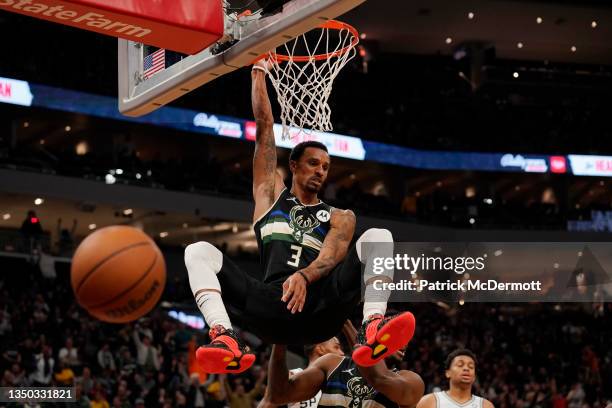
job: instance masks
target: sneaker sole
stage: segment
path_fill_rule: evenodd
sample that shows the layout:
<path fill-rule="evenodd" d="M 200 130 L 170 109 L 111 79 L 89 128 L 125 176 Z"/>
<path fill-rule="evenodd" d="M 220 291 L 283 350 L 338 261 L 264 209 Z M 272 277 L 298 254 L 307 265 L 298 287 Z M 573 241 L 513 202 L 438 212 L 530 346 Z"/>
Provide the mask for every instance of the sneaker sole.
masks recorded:
<path fill-rule="evenodd" d="M 239 357 L 235 357 L 234 353 L 226 349 L 215 347 L 207 347 L 199 347 L 196 351 L 196 359 L 200 367 L 205 373 L 212 374 L 240 373 L 250 368 L 253 364 L 256 358 L 254 354 L 243 354 Z"/>
<path fill-rule="evenodd" d="M 367 367 L 372 366 L 405 346 L 412 338 L 414 334 L 416 326 L 415 318 L 413 314 L 409 312 L 405 312 L 392 319 L 383 326 L 377 333 L 373 343 L 359 346 L 352 352 L 352 358 L 355 363 L 360 366 Z"/>

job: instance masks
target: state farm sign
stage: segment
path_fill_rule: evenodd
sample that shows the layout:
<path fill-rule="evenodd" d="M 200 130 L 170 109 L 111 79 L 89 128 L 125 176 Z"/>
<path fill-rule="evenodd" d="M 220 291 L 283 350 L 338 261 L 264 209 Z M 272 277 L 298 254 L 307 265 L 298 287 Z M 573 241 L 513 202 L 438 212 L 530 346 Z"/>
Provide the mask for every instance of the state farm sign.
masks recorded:
<path fill-rule="evenodd" d="M 117 1 L 97 0 L 0 0 L 0 9 L 50 21 L 163 48 L 190 54 L 197 53 L 217 41 L 223 35 L 223 19 L 222 2 L 208 2 L 203 5 L 201 0 L 183 0 L 180 7 L 176 6 L 176 0 L 158 0 L 154 2 L 147 0 Z"/>

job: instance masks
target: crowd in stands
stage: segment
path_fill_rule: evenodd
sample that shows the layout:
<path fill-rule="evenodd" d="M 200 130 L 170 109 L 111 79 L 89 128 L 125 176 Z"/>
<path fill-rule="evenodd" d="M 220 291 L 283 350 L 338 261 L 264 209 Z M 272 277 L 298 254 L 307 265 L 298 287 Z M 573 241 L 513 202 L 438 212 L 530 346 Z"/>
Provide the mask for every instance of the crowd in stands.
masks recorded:
<path fill-rule="evenodd" d="M 169 317 L 160 307 L 144 319 L 131 324 L 111 325 L 97 321 L 77 305 L 71 291 L 67 266 L 59 267 L 57 279 L 42 278 L 37 266 L 13 259 L 0 258 L 0 341 L 3 347 L 0 359 L 1 386 L 75 386 L 77 403 L 69 406 L 101 408 L 168 407 L 253 408 L 262 395 L 266 379 L 268 346 L 251 341 L 258 355 L 256 366 L 240 376 L 202 376 L 194 365 L 193 356 L 196 346 L 207 340 L 204 331 L 193 329 Z M 545 304 L 469 304 L 444 308 L 431 304 L 394 304 L 399 311 L 408 308 L 416 314 L 418 324 L 417 333 L 398 368 L 414 370 L 424 379 L 427 393 L 447 388 L 443 364 L 446 355 L 458 347 L 468 347 L 476 352 L 478 380 L 473 392 L 490 400 L 499 408 L 605 408 L 612 400 L 612 350 L 609 345 L 612 328 L 612 304 L 549 305 Z M 164 300 L 192 302 L 189 291 L 178 292 L 168 287 Z M 177 280 L 170 279 L 168 285 L 176 285 Z"/>

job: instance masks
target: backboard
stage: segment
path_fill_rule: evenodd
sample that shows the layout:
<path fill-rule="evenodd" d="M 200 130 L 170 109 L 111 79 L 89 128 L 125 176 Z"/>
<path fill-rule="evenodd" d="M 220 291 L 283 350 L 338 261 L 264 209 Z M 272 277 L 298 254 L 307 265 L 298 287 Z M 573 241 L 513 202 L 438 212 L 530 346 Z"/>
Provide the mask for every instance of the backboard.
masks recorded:
<path fill-rule="evenodd" d="M 157 55 L 151 55 L 151 49 L 139 43 L 122 39 L 118 40 L 118 101 L 120 113 L 129 116 L 140 116 L 149 113 L 191 91 L 223 75 L 250 64 L 259 56 L 316 27 L 323 22 L 344 14 L 366 0 L 291 0 L 283 6 L 282 11 L 264 17 L 259 13 L 241 16 L 226 9 L 224 35 L 217 43 L 195 55 L 179 56 L 174 64 L 162 63 L 158 70 L 151 71 L 152 64 L 157 62 Z M 223 0 L 205 0 L 209 1 L 225 1 Z"/>

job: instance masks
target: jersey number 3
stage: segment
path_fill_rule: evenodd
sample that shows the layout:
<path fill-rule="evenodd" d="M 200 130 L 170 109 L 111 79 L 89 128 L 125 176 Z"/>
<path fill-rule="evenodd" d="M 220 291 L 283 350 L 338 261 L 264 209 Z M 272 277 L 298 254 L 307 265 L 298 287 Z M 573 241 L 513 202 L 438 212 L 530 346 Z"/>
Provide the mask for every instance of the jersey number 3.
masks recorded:
<path fill-rule="evenodd" d="M 286 263 L 289 265 L 297 268 L 299 265 L 301 255 L 302 251 L 302 247 L 300 246 L 295 245 L 291 245 L 291 252 L 292 250 L 291 259 Z"/>

